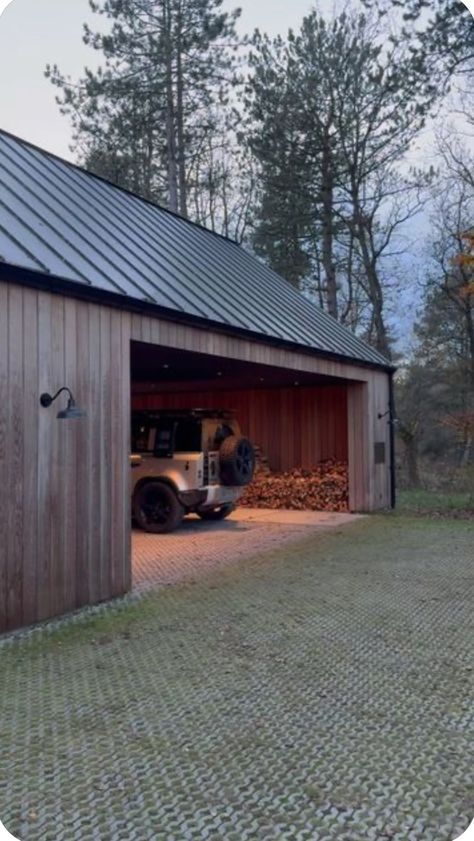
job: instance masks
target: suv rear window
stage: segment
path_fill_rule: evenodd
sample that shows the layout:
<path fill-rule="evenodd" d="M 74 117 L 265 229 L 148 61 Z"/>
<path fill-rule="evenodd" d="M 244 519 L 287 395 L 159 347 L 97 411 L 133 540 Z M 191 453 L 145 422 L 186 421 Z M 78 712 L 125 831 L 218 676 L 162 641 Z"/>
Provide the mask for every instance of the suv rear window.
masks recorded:
<path fill-rule="evenodd" d="M 200 452 L 202 447 L 202 422 L 194 419 L 162 419 L 158 420 L 146 420 L 140 424 L 134 423 L 132 430 L 132 453 L 151 453 L 160 458 L 171 458 L 174 452 Z"/>
<path fill-rule="evenodd" d="M 200 452 L 202 445 L 201 440 L 202 436 L 201 427 L 201 422 L 194 420 L 188 420 L 184 419 L 177 421 L 175 431 L 175 442 L 174 446 L 175 452 Z"/>

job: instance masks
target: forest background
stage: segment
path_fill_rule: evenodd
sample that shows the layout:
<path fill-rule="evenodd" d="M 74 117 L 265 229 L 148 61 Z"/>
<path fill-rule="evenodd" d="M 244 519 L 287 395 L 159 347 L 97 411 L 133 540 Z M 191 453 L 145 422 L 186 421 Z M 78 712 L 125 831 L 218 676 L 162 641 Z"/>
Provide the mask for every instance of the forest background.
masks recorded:
<path fill-rule="evenodd" d="M 53 54 L 46 55 L 33 80 L 55 95 L 69 138 L 68 156 L 91 171 L 243 244 L 342 323 L 378 349 L 398 367 L 396 381 L 398 460 L 402 484 L 468 489 L 474 481 L 474 18 L 459 0 L 351 0 L 343 5 L 309 4 L 297 24 L 269 36 L 263 29 L 245 32 L 241 10 L 224 0 L 91 0 L 86 24 L 76 32 L 91 56 L 87 69 L 76 75 Z M 11 42 L 20 0 L 15 0 L 1 18 L 0 38 Z M 7 109 L 3 127 L 20 134 L 20 109 Z M 11 72 L 3 65 L 0 84 L 12 95 Z M 52 136 L 49 148 L 59 153 Z M 26 139 L 38 142 L 32 131 Z"/>

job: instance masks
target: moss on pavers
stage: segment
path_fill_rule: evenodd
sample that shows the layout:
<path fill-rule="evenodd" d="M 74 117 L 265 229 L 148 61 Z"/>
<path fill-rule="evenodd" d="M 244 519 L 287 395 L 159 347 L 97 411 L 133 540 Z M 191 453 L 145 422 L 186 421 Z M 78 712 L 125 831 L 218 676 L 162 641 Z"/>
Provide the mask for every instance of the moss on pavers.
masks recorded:
<path fill-rule="evenodd" d="M 7 828 L 23 841 L 93 837 L 150 839 L 309 838 L 388 838 L 400 835 L 425 841 L 450 841 L 468 825 L 471 768 L 470 713 L 472 624 L 469 597 L 473 529 L 467 522 L 436 522 L 389 516 L 358 521 L 348 529 L 316 536 L 184 584 L 165 588 L 118 612 L 90 618 L 39 637 L 28 637 L 0 652 L 2 680 L 1 702 L 0 815 Z"/>

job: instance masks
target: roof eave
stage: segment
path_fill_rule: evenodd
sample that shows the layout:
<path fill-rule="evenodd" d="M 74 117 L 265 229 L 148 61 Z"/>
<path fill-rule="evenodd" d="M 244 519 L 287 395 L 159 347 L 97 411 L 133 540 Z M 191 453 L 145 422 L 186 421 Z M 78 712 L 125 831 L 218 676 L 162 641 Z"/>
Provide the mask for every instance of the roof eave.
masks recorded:
<path fill-rule="evenodd" d="M 199 316 L 195 316 L 166 308 L 154 303 L 111 292 L 88 284 L 83 285 L 57 276 L 19 267 L 0 260 L 0 280 L 60 294 L 83 300 L 99 303 L 132 312 L 153 315 L 168 321 L 185 324 L 274 346 L 346 364 L 393 373 L 398 369 L 387 360 L 386 364 L 310 347 L 268 335 L 216 322 Z"/>

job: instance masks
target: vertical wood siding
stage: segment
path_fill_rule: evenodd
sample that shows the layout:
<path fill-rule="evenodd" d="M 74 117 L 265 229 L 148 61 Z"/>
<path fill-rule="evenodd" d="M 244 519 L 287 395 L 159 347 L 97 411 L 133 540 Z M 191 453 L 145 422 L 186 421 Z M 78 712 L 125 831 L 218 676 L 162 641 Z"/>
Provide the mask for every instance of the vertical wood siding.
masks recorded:
<path fill-rule="evenodd" d="M 131 317 L 126 313 L 9 284 L 0 283 L 0 555 L 0 630 L 11 629 L 124 593 L 130 586 L 130 521 L 128 499 L 129 466 L 130 362 L 129 358 Z M 79 405 L 87 410 L 87 418 L 77 421 L 59 421 L 55 416 L 68 399 L 63 394 L 48 410 L 41 407 L 38 399 L 43 391 L 53 393 L 64 384 L 71 388 Z"/>
<path fill-rule="evenodd" d="M 202 407 L 235 410 L 243 431 L 257 444 L 268 457 L 270 465 L 274 470 L 287 470 L 297 466 L 309 468 L 321 461 L 332 458 L 347 460 L 348 455 L 346 386 L 329 386 L 325 387 L 266 389 L 247 389 L 227 391 L 216 391 L 137 395 L 133 397 L 132 406 L 137 409 Z"/>
<path fill-rule="evenodd" d="M 0 576 L 0 631 L 14 628 L 127 592 L 131 583 L 129 470 L 130 426 L 130 341 L 134 340 L 214 355 L 219 359 L 237 359 L 341 379 L 341 386 L 293 389 L 247 390 L 225 394 L 193 395 L 193 404 L 227 406 L 236 410 L 247 433 L 259 443 L 276 469 L 311 465 L 324 458 L 349 458 L 351 506 L 354 510 L 374 510 L 390 504 L 389 441 L 388 418 L 376 419 L 388 409 L 388 377 L 385 373 L 193 327 L 187 327 L 63 296 L 0 282 Z M 88 415 L 80 421 L 57 421 L 56 412 L 66 404 L 64 395 L 49 410 L 40 407 L 39 398 L 42 391 L 54 392 L 63 385 L 69 386 Z M 374 444 L 386 442 L 387 464 L 374 465 Z M 189 405 L 190 395 L 179 395 L 183 405 Z"/>
<path fill-rule="evenodd" d="M 348 431 L 350 508 L 354 511 L 373 511 L 389 507 L 391 503 L 390 467 L 391 463 L 389 417 L 386 413 L 389 407 L 389 380 L 386 374 L 370 370 L 365 383 L 352 383 L 348 385 Z M 385 463 L 376 464 L 374 454 L 376 443 L 383 443 L 385 447 Z M 386 415 L 382 418 L 378 418 L 378 414 Z"/>

